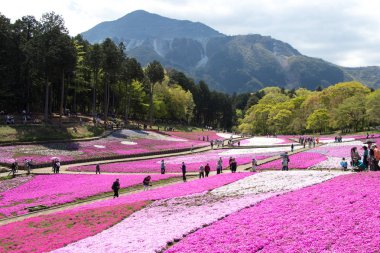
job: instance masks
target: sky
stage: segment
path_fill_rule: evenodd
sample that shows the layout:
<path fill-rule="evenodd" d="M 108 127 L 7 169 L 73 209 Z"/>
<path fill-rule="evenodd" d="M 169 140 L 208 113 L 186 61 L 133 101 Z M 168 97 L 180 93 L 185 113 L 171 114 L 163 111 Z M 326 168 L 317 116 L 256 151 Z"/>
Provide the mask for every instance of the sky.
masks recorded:
<path fill-rule="evenodd" d="M 70 34 L 74 36 L 91 28 L 100 22 L 114 20 L 119 18 L 135 10 L 143 10 L 166 17 L 203 23 L 226 35 L 259 34 L 269 36 L 288 43 L 305 55 L 320 58 L 342 66 L 350 67 L 371 66 L 380 66 L 380 1 L 376 0 L 243 0 L 236 1 L 228 0 L 73 0 L 0 0 L 0 13 L 13 21 L 26 15 L 33 15 L 39 20 L 43 13 L 54 11 L 63 17 Z"/>

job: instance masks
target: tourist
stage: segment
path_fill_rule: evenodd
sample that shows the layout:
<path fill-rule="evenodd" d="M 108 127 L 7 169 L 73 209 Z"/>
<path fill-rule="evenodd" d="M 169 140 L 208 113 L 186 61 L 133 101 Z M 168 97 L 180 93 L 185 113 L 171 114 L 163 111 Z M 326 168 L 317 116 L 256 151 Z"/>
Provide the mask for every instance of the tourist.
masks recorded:
<path fill-rule="evenodd" d="M 199 170 L 199 178 L 204 178 L 205 169 L 203 165 L 201 163 Z"/>
<path fill-rule="evenodd" d="M 150 183 L 151 179 L 151 176 L 146 176 L 148 177 L 145 177 L 143 181 L 144 191 L 150 190 L 149 189 L 149 187 L 152 186 L 151 181 Z"/>
<path fill-rule="evenodd" d="M 181 170 L 182 170 L 183 180 L 184 182 L 188 181 L 186 179 L 186 166 L 184 162 L 182 162 Z"/>
<path fill-rule="evenodd" d="M 356 166 L 358 165 L 358 162 L 360 158 L 360 156 L 358 152 L 356 147 L 352 147 L 354 148 L 351 148 L 351 166 L 355 167 Z"/>
<path fill-rule="evenodd" d="M 374 154 L 374 161 L 375 169 L 376 171 L 380 170 L 379 166 L 378 162 L 379 164 L 380 156 L 380 150 L 378 149 L 376 144 L 371 145 L 375 148 L 373 148 Z"/>
<path fill-rule="evenodd" d="M 60 161 L 58 160 L 56 160 L 56 167 L 55 165 L 56 169 L 56 173 L 58 174 L 60 169 Z"/>
<path fill-rule="evenodd" d="M 348 165 L 347 160 L 346 162 L 345 157 L 343 157 L 341 162 L 340 163 L 341 168 L 342 166 L 342 171 L 347 171 Z"/>
<path fill-rule="evenodd" d="M 31 172 L 30 165 L 30 164 L 29 160 L 25 159 L 24 162 L 24 166 L 27 171 L 28 176 Z"/>
<path fill-rule="evenodd" d="M 232 173 L 235 173 L 237 169 L 237 163 L 234 157 L 231 162 L 230 167 Z"/>
<path fill-rule="evenodd" d="M 294 144 L 292 142 L 291 147 L 291 152 L 295 151 L 294 150 Z"/>
<path fill-rule="evenodd" d="M 214 144 L 212 140 L 210 142 L 211 149 L 213 149 Z"/>
<path fill-rule="evenodd" d="M 284 171 L 288 171 L 289 167 L 288 169 L 288 164 L 290 160 L 288 155 L 286 151 L 284 155 L 283 154 L 282 163 L 282 170 Z"/>
<path fill-rule="evenodd" d="M 160 168 L 161 170 L 161 174 L 165 174 L 165 164 L 164 160 L 161 160 L 161 164 Z"/>
<path fill-rule="evenodd" d="M 9 174 L 8 175 L 12 174 L 12 177 L 16 177 L 15 176 L 17 169 L 18 165 L 16 161 L 14 161 L 11 165 L 11 170 Z"/>
<path fill-rule="evenodd" d="M 222 165 L 223 167 L 222 163 L 223 165 L 222 158 L 220 157 L 217 163 L 217 174 L 218 174 L 222 173 Z"/>
<path fill-rule="evenodd" d="M 205 175 L 207 178 L 211 170 L 209 163 L 207 163 L 205 167 Z"/>
<path fill-rule="evenodd" d="M 96 166 L 96 174 L 100 174 L 100 166 L 98 163 Z"/>
<path fill-rule="evenodd" d="M 113 198 L 119 197 L 119 192 L 120 186 L 119 179 L 115 179 L 117 180 L 113 182 L 112 187 L 111 187 L 114 192 Z"/>
<path fill-rule="evenodd" d="M 257 161 L 254 157 L 252 160 L 252 165 L 251 172 L 256 172 L 257 166 Z"/>
<path fill-rule="evenodd" d="M 363 150 L 362 161 L 366 171 L 367 169 L 368 171 L 369 161 L 369 154 L 367 146 L 363 146 Z"/>

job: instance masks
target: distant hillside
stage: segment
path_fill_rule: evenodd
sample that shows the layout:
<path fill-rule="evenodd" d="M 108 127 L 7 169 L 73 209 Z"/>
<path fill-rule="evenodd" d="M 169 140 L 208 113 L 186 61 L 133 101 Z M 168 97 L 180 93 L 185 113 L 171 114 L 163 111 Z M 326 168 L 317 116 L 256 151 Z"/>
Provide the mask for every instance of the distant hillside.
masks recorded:
<path fill-rule="evenodd" d="M 380 71 L 379 67 L 355 68 L 344 68 L 320 59 L 308 57 L 301 54 L 289 44 L 274 39 L 269 36 L 253 35 L 226 36 L 201 23 L 171 19 L 143 11 L 136 11 L 114 21 L 104 22 L 83 33 L 83 37 L 92 43 L 98 43 L 108 37 L 117 42 L 122 42 L 126 45 L 127 54 L 136 58 L 144 65 L 153 60 L 158 60 L 166 67 L 171 67 L 184 72 L 198 80 L 204 80 L 214 89 L 227 92 L 251 92 L 267 86 L 279 86 L 289 88 L 305 87 L 312 90 L 320 86 L 325 87 L 338 82 L 353 80 L 358 80 L 371 87 L 380 87 Z"/>

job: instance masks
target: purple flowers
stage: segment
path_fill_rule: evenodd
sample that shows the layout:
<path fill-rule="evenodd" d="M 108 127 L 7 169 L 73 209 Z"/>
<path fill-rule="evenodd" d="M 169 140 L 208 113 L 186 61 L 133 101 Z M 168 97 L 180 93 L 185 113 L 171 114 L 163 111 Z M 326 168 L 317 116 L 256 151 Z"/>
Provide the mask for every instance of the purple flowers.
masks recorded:
<path fill-rule="evenodd" d="M 374 173 L 366 173 L 352 174 L 338 177 L 329 181 L 280 196 L 266 200 L 250 208 L 245 209 L 196 232 L 188 236 L 168 250 L 169 253 L 180 252 L 305 252 L 377 252 L 380 244 L 380 217 L 380 201 L 378 197 L 380 193 L 380 173 Z M 211 243 L 205 243 L 204 238 Z"/>
<path fill-rule="evenodd" d="M 37 175 L 31 180 L 17 187 L 1 193 L 2 197 L 0 200 L 0 215 L 9 216 L 27 213 L 26 208 L 39 205 L 52 206 L 73 201 L 77 199 L 81 199 L 98 194 L 112 191 L 111 186 L 116 177 L 120 179 L 121 188 L 123 188 L 138 184 L 141 184 L 145 175 L 119 175 L 115 176 L 111 175 L 83 175 L 61 174 L 57 174 L 53 175 Z M 172 174 L 168 174 L 164 175 L 152 175 L 152 181 L 154 181 L 177 176 Z"/>
<path fill-rule="evenodd" d="M 323 155 L 319 153 L 315 153 L 311 151 L 312 152 L 303 152 L 299 153 L 289 156 L 290 161 L 289 164 L 289 168 L 292 169 L 305 169 L 310 167 L 322 161 L 326 160 L 326 156 Z M 281 159 L 263 164 L 258 167 L 260 169 L 281 169 L 282 167 L 281 163 L 282 161 Z"/>

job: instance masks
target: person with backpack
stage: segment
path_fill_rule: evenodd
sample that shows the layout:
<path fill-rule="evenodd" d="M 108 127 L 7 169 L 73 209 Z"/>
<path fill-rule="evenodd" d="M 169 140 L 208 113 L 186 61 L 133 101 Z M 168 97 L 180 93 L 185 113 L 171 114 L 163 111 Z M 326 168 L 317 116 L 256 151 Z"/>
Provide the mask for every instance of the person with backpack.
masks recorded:
<path fill-rule="evenodd" d="M 283 154 L 282 163 L 282 171 L 287 171 L 289 170 L 288 165 L 290 161 L 289 157 L 286 151 L 284 155 Z"/>
<path fill-rule="evenodd" d="M 120 186 L 119 179 L 115 179 L 117 180 L 113 182 L 112 187 L 111 187 L 114 192 L 114 194 L 113 198 L 119 197 L 119 192 Z"/>

